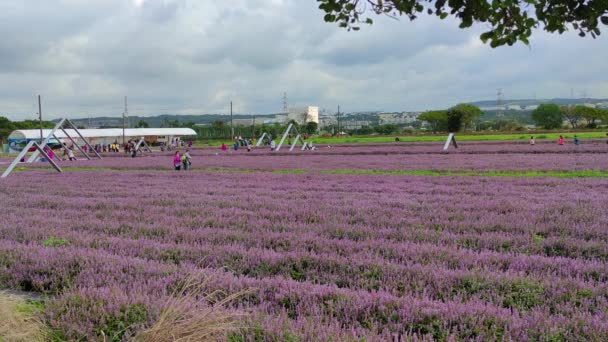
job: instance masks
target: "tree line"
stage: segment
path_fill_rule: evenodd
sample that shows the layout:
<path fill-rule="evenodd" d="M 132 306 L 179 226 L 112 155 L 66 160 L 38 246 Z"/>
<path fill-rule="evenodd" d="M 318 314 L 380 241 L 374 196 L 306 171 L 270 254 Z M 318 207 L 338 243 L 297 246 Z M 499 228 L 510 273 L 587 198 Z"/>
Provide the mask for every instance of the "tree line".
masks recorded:
<path fill-rule="evenodd" d="M 0 142 L 5 142 L 12 131 L 20 129 L 40 129 L 40 121 L 36 120 L 12 121 L 7 118 L 3 116 L 0 116 Z M 55 123 L 48 121 L 42 121 L 42 126 L 46 129 L 55 127 Z"/>
<path fill-rule="evenodd" d="M 481 116 L 482 112 L 479 108 L 473 105 L 462 103 L 464 104 L 459 104 L 446 110 L 428 111 L 423 113 L 418 116 L 418 120 L 427 122 L 432 132 L 457 132 L 471 127 L 476 119 Z"/>
<path fill-rule="evenodd" d="M 540 104 L 532 113 L 532 118 L 537 127 L 541 127 L 547 129 L 563 128 L 565 121 L 573 128 L 596 128 L 600 122 L 604 123 L 608 122 L 608 109 L 597 108 L 580 105 L 574 106 L 559 106 L 555 104 Z"/>

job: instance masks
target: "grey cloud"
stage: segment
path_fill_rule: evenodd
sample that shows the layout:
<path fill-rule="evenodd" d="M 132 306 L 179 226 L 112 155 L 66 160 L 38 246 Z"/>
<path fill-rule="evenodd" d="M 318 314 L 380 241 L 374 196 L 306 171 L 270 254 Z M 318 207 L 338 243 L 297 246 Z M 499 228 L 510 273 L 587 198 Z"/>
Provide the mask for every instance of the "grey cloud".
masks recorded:
<path fill-rule="evenodd" d="M 608 68 L 604 61 L 608 48 L 604 35 L 596 40 L 578 38 L 573 34 L 558 36 L 539 33 L 533 39 L 531 48 L 522 45 L 496 49 L 480 44 L 478 37 L 483 28 L 478 26 L 470 30 L 460 30 L 454 22 L 425 18 L 412 22 L 379 17 L 373 26 L 364 26 L 360 32 L 347 32 L 322 20 L 323 15 L 314 0 L 235 0 L 218 2 L 177 0 L 145 0 L 139 8 L 127 0 L 72 1 L 68 0 L 24 1 L 0 0 L 0 94 L 0 113 L 16 118 L 32 114 L 35 95 L 42 93 L 47 115 L 121 115 L 123 95 L 128 95 L 134 114 L 227 112 L 229 101 L 233 100 L 238 111 L 258 113 L 281 111 L 281 94 L 287 90 L 290 105 L 314 104 L 332 110 L 339 104 L 346 110 L 416 110 L 447 107 L 458 102 L 494 98 L 497 87 L 503 88 L 506 96 L 521 97 L 536 95 L 540 97 L 567 96 L 570 88 L 584 89 L 594 96 L 608 97 L 608 84 L 604 76 Z"/>

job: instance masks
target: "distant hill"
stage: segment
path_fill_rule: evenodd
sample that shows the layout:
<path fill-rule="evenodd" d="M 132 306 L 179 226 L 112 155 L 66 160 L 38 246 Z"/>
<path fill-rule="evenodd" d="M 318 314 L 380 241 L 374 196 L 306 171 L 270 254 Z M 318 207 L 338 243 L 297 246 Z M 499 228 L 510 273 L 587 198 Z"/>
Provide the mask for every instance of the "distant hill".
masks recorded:
<path fill-rule="evenodd" d="M 545 104 L 549 103 L 561 105 L 575 105 L 593 103 L 591 104 L 604 103 L 608 103 L 608 99 L 586 98 L 571 99 L 569 98 L 555 98 L 551 99 L 506 99 L 502 100 L 503 105 L 508 106 L 516 106 L 518 105 L 524 107 L 536 106 L 541 104 Z M 486 100 L 473 102 L 470 103 L 481 108 L 486 107 L 496 107 L 498 101 L 494 100 Z"/>
<path fill-rule="evenodd" d="M 552 103 L 560 105 L 570 105 L 593 104 L 608 107 L 608 99 L 590 98 L 580 98 L 576 99 L 564 98 L 555 98 L 551 99 L 506 99 L 502 101 L 504 107 L 502 119 L 509 120 L 516 120 L 522 123 L 531 123 L 531 112 L 536 106 L 546 103 Z M 230 122 L 230 115 L 210 114 L 189 115 L 173 114 L 161 114 L 163 115 L 140 117 L 142 116 L 129 116 L 128 127 L 135 127 L 140 120 L 147 122 L 150 127 L 163 127 L 170 123 L 177 121 L 181 124 L 192 123 L 201 125 L 210 124 L 216 121 L 222 121 L 227 124 Z M 93 117 L 91 118 L 81 118 L 72 120 L 76 125 L 84 127 L 95 127 L 99 128 L 122 127 L 122 117 Z M 481 108 L 483 113 L 481 120 L 491 120 L 496 119 L 496 108 L 497 104 L 496 100 L 484 100 L 470 103 Z M 379 115 L 382 111 L 367 111 L 363 112 L 342 113 L 344 119 L 348 116 L 348 120 L 354 120 L 374 122 L 379 122 Z M 278 113 L 271 114 L 255 114 L 256 119 L 267 119 L 274 118 Z M 252 114 L 234 114 L 233 119 L 251 119 Z M 329 115 L 335 118 L 335 112 Z"/>
<path fill-rule="evenodd" d="M 162 114 L 162 115 L 146 117 L 136 116 L 129 116 L 127 126 L 134 127 L 141 120 L 147 122 L 150 127 L 160 127 L 170 122 L 178 121 L 181 124 L 189 123 L 200 124 L 210 124 L 216 121 L 222 121 L 228 123 L 230 120 L 230 115 L 209 114 L 193 115 L 167 114 Z M 91 118 L 86 118 L 72 119 L 71 121 L 78 126 L 89 127 L 107 128 L 112 127 L 122 127 L 123 124 L 122 117 L 93 117 Z M 233 115 L 233 119 L 250 119 L 253 115 L 236 114 L 238 115 Z M 273 118 L 275 114 L 264 114 L 262 115 L 255 115 L 256 118 Z"/>

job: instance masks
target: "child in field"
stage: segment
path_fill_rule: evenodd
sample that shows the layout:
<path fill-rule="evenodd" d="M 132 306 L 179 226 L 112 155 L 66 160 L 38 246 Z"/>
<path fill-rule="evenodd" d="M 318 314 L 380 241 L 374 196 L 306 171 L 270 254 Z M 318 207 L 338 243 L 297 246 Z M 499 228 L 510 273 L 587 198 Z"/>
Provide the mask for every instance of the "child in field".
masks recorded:
<path fill-rule="evenodd" d="M 177 150 L 174 155 L 173 162 L 173 163 L 175 170 L 179 171 L 181 168 L 181 158 L 179 152 L 179 150 Z"/>
<path fill-rule="evenodd" d="M 558 141 L 558 145 L 564 145 L 564 139 L 562 135 L 560 135 Z"/>
<path fill-rule="evenodd" d="M 580 142 L 579 138 L 575 135 L 574 136 L 574 143 L 575 145 L 579 145 L 580 143 Z"/>
<path fill-rule="evenodd" d="M 222 142 L 221 149 L 223 152 L 227 151 L 227 147 L 224 142 L 223 144 Z"/>
<path fill-rule="evenodd" d="M 535 145 L 535 140 L 533 136 L 531 136 L 530 139 L 529 144 L 531 145 Z"/>

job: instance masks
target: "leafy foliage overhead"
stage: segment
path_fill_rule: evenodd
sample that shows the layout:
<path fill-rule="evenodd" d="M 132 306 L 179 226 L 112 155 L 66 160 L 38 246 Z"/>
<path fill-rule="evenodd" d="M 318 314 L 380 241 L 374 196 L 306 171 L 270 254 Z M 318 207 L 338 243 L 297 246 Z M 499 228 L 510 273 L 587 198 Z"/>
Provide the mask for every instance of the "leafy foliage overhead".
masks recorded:
<path fill-rule="evenodd" d="M 341 27 L 354 30 L 360 30 L 360 23 L 373 24 L 373 19 L 364 17 L 365 13 L 372 12 L 393 17 L 404 16 L 414 20 L 424 13 L 444 19 L 451 16 L 460 21 L 459 28 L 469 28 L 475 23 L 483 23 L 489 26 L 490 30 L 481 34 L 480 38 L 494 47 L 512 45 L 518 41 L 527 44 L 534 28 L 541 27 L 548 32 L 561 34 L 571 28 L 577 31 L 581 38 L 589 34 L 594 38 L 600 34 L 600 22 L 608 26 L 608 1 L 604 0 L 318 0 L 320 8 L 326 13 L 324 18 L 325 22 L 337 22 Z"/>

